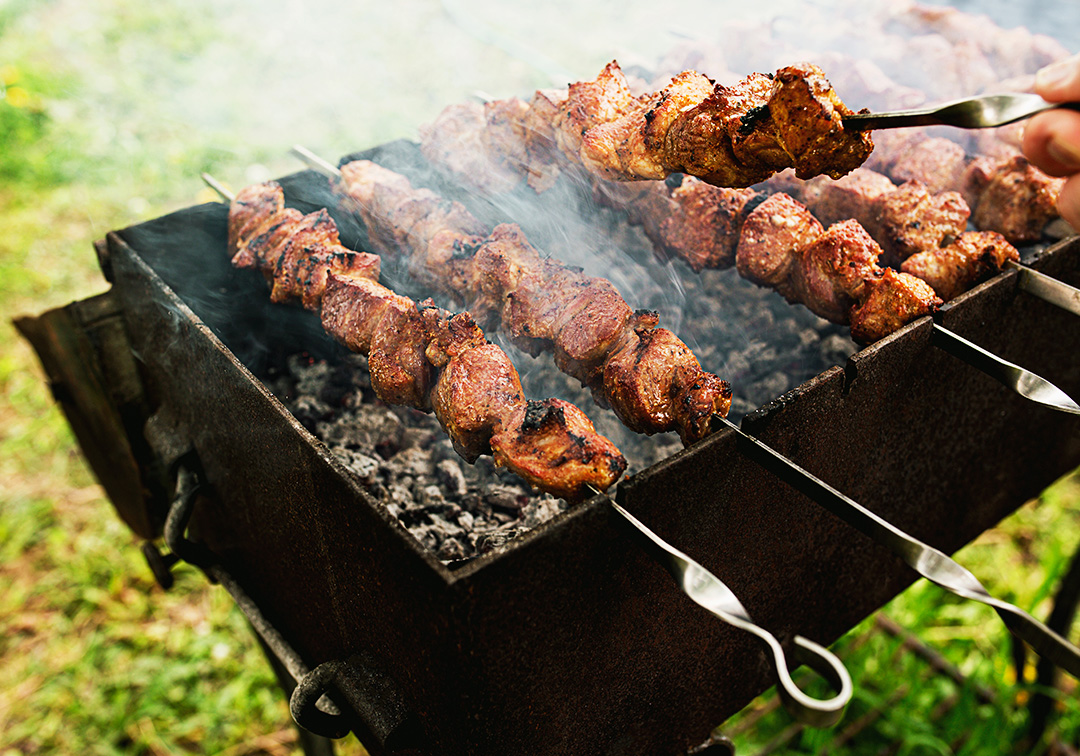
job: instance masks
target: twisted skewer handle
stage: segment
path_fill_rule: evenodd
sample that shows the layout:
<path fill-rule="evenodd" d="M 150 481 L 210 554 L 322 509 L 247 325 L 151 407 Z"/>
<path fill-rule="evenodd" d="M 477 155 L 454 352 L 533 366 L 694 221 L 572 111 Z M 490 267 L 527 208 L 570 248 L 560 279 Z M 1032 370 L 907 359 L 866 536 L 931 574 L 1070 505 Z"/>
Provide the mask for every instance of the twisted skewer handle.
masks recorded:
<path fill-rule="evenodd" d="M 778 692 L 785 707 L 792 717 L 804 724 L 816 727 L 827 727 L 837 723 L 854 691 L 850 675 L 839 658 L 822 646 L 801 636 L 794 636 L 791 656 L 794 661 L 805 664 L 824 677 L 836 693 L 828 699 L 817 699 L 807 694 L 795 684 L 789 672 L 789 663 L 782 646 L 773 634 L 753 622 L 745 608 L 727 585 L 701 565 L 662 539 L 613 500 L 607 499 L 612 507 L 644 536 L 647 549 L 654 558 L 669 570 L 683 592 L 696 603 L 726 623 L 754 635 L 765 643 L 771 653 L 771 664 L 777 677 Z"/>
<path fill-rule="evenodd" d="M 745 440 L 750 458 L 775 474 L 849 524 L 892 551 L 923 577 L 963 598 L 981 602 L 994 608 L 1008 629 L 1030 645 L 1041 656 L 1080 680 L 1080 650 L 1066 639 L 1016 606 L 991 596 L 975 576 L 949 556 L 906 533 L 846 496 L 725 418 L 717 418 Z"/>

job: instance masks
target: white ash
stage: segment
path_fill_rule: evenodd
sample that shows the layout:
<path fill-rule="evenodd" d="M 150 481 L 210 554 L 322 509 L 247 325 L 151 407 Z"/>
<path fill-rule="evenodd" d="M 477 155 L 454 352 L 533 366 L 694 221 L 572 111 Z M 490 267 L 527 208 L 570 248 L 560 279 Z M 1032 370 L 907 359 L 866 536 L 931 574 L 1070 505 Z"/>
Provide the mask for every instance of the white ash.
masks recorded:
<path fill-rule="evenodd" d="M 547 494 L 537 494 L 520 478 L 496 467 L 490 457 L 482 457 L 473 465 L 466 464 L 456 453 L 433 416 L 406 408 L 389 406 L 377 399 L 371 389 L 365 357 L 346 353 L 332 364 L 293 354 L 265 383 L 307 429 L 323 442 L 350 473 L 423 545 L 447 562 L 466 559 L 506 545 L 519 534 L 550 519 L 568 507 L 566 503 Z"/>

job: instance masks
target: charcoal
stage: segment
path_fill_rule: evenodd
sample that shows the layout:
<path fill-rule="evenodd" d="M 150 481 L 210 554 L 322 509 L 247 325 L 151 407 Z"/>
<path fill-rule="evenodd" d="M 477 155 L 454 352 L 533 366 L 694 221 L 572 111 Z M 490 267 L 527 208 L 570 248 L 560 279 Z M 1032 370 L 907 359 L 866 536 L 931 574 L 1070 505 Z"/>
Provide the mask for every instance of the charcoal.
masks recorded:
<path fill-rule="evenodd" d="M 437 477 L 441 485 L 452 495 L 456 497 L 462 496 L 466 491 L 466 481 L 460 465 L 455 461 L 451 459 L 444 459 L 436 463 L 436 469 Z"/>

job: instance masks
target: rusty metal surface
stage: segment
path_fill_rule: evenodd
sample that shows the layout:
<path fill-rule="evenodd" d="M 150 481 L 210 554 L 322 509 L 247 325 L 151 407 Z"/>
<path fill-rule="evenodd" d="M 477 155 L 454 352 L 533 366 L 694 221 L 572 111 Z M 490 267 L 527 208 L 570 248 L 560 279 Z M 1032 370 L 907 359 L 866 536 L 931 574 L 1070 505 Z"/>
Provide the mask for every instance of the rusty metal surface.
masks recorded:
<path fill-rule="evenodd" d="M 162 492 L 148 449 L 142 439 L 141 421 L 145 412 L 141 386 L 116 301 L 110 294 L 104 294 L 35 316 L 19 318 L 13 321 L 17 329 L 33 346 L 46 373 L 54 399 L 58 402 L 90 464 L 121 518 L 139 536 L 149 539 L 160 535 L 164 514 Z"/>
<path fill-rule="evenodd" d="M 525 535 L 509 552 L 483 557 L 452 573 L 423 550 L 268 393 L 229 347 L 254 366 L 268 350 L 305 344 L 313 350 L 334 349 L 304 312 L 268 328 L 261 317 L 267 301 L 261 285 L 231 275 L 224 257 L 225 208 L 207 204 L 109 236 L 109 264 L 155 408 L 167 405 L 196 451 L 214 490 L 197 508 L 192 532 L 208 544 L 310 666 L 363 653 L 375 656 L 409 698 L 438 754 L 681 754 L 768 685 L 768 664 L 753 639 L 710 618 L 673 587 L 666 573 L 638 548 L 628 525 L 597 499 Z M 855 355 L 847 366 L 830 370 L 747 418 L 745 426 L 825 480 L 935 546 L 951 552 L 1080 462 L 1076 419 L 1036 407 L 929 344 L 929 322 L 921 322 Z M 732 433 L 722 432 L 623 483 L 619 503 L 729 584 L 756 620 L 785 640 L 796 632 L 825 643 L 833 640 L 906 586 L 914 575 L 896 559 L 744 457 Z M 1079 394 L 1080 331 L 1074 317 L 1016 291 L 1014 274 L 1005 274 L 961 299 L 943 314 L 943 323 Z M 1073 240 L 1036 261 L 1036 267 L 1076 283 L 1080 243 Z"/>

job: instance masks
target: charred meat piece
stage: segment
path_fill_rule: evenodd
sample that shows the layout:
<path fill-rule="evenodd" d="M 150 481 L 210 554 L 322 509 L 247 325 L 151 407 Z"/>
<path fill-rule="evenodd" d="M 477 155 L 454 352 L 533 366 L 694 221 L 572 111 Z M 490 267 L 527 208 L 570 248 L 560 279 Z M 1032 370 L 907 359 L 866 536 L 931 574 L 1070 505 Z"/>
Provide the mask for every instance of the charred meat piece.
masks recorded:
<path fill-rule="evenodd" d="M 921 317 L 933 313 L 943 302 L 928 284 L 918 278 L 903 272 L 898 272 L 891 268 L 883 268 L 879 275 L 868 280 L 865 286 L 862 301 L 851 308 L 849 315 L 852 338 L 861 343 L 872 343 Z"/>
<path fill-rule="evenodd" d="M 1050 177 L 1030 164 L 1023 156 L 1018 156 L 1003 159 L 977 158 L 969 166 L 962 181 L 964 195 L 972 209 L 973 219 L 977 228 L 1000 233 L 1010 242 L 1020 244 L 1038 241 L 1046 224 L 1058 216 L 1056 203 L 1065 179 Z"/>
<path fill-rule="evenodd" d="M 229 253 L 238 267 L 258 267 L 270 281 L 273 301 L 300 300 L 305 307 L 319 313 L 325 330 L 351 350 L 367 355 L 372 388 L 382 400 L 435 413 L 459 454 L 472 463 L 480 454 L 492 454 L 497 464 L 505 466 L 539 488 L 572 501 L 587 497 L 593 489 L 605 490 L 623 473 L 627 462 L 609 440 L 596 433 L 588 419 L 574 406 L 555 399 L 527 403 L 515 368 L 502 350 L 488 341 L 468 313 L 452 315 L 428 303 L 417 303 L 378 284 L 379 257 L 340 246 L 336 226 L 324 210 L 297 219 L 285 208 L 281 187 L 273 183 L 242 191 L 230 209 Z M 547 408 L 541 421 L 533 410 L 536 405 Z"/>
<path fill-rule="evenodd" d="M 736 256 L 737 269 L 742 276 L 759 285 L 774 289 L 790 301 L 797 301 L 798 295 L 791 282 L 792 271 L 803 250 L 815 241 L 825 231 L 822 225 L 804 206 L 785 194 L 778 193 L 768 197 L 748 215 L 739 235 Z"/>
<path fill-rule="evenodd" d="M 798 300 L 819 316 L 835 322 L 845 322 L 849 310 L 854 303 L 864 298 L 864 288 L 880 269 L 877 263 L 881 249 L 857 221 L 850 219 L 831 226 L 799 253 L 798 263 L 792 270 L 791 278 Z"/>
<path fill-rule="evenodd" d="M 885 262 L 890 265 L 896 265 L 914 254 L 935 249 L 948 244 L 963 232 L 971 210 L 958 192 L 950 191 L 933 194 L 918 180 L 910 180 L 891 192 L 879 196 L 873 203 L 871 221 L 866 224 L 881 244 L 886 255 Z"/>

